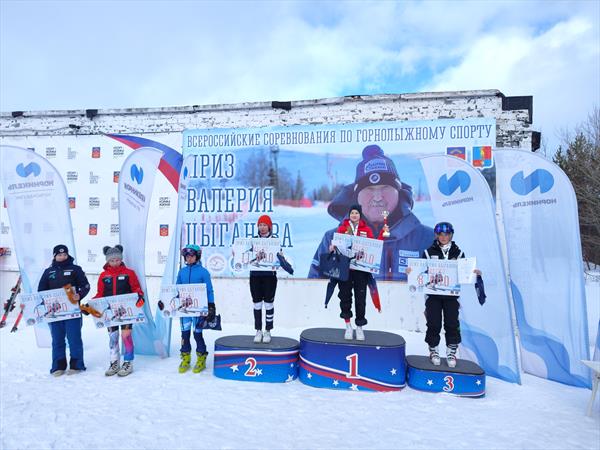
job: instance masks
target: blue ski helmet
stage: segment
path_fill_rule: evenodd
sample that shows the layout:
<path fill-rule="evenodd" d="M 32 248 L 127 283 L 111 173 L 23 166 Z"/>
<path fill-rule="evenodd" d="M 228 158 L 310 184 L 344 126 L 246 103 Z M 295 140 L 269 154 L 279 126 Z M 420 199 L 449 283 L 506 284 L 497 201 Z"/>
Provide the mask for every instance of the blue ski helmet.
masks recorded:
<path fill-rule="evenodd" d="M 448 222 L 441 222 L 437 224 L 436 224 L 434 229 L 434 233 L 437 234 L 444 233 L 453 234 L 454 230 L 452 224 Z"/>
<path fill-rule="evenodd" d="M 200 260 L 202 252 L 202 251 L 198 245 L 188 245 L 181 250 L 181 254 L 184 258 L 187 256 L 193 255 L 197 257 L 197 260 Z"/>

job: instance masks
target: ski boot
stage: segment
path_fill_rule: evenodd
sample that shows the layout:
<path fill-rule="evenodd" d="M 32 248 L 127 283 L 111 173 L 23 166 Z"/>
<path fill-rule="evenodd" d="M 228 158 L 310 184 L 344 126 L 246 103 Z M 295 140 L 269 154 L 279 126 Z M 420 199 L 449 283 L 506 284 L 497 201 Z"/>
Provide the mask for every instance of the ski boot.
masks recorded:
<path fill-rule="evenodd" d="M 131 361 L 124 361 L 124 362 L 121 368 L 118 372 L 118 376 L 123 377 L 130 375 L 133 371 L 133 366 Z"/>
<path fill-rule="evenodd" d="M 271 335 L 269 330 L 266 330 L 263 334 L 262 342 L 267 344 L 271 342 Z"/>
<path fill-rule="evenodd" d="M 441 358 L 440 358 L 437 346 L 435 347 L 431 347 L 430 345 L 429 349 L 430 353 L 429 358 L 431 362 L 434 366 L 439 366 L 441 363 Z"/>
<path fill-rule="evenodd" d="M 84 370 L 78 369 L 68 369 L 67 371 L 67 375 L 73 375 L 81 373 Z"/>
<path fill-rule="evenodd" d="M 110 366 L 105 372 L 105 376 L 112 376 L 118 373 L 120 369 L 120 365 L 119 361 L 113 361 L 115 362 L 111 362 Z"/>
<path fill-rule="evenodd" d="M 447 348 L 446 357 L 448 366 L 452 368 L 456 367 L 457 363 L 456 353 L 459 345 L 453 344 L 447 346 Z"/>
<path fill-rule="evenodd" d="M 349 322 L 347 323 L 346 324 L 346 329 L 344 335 L 344 339 L 347 340 L 352 340 L 354 336 L 354 329 L 353 329 L 351 324 Z"/>
<path fill-rule="evenodd" d="M 191 356 L 189 352 L 181 352 L 181 361 L 178 369 L 179 373 L 184 373 L 188 371 L 190 367 L 191 361 Z"/>
<path fill-rule="evenodd" d="M 255 343 L 261 343 L 263 338 L 263 334 L 261 330 L 257 330 L 253 341 Z"/>
<path fill-rule="evenodd" d="M 358 326 L 356 329 L 356 340 L 360 341 L 364 341 L 365 339 L 364 331 L 363 330 L 361 326 Z"/>
<path fill-rule="evenodd" d="M 59 377 L 63 375 L 65 372 L 65 370 L 61 370 L 59 369 L 55 371 L 50 374 L 55 377 Z"/>
<path fill-rule="evenodd" d="M 199 373 L 205 369 L 206 367 L 206 359 L 208 355 L 208 352 L 200 353 L 197 352 L 197 361 L 193 369 L 193 373 Z"/>

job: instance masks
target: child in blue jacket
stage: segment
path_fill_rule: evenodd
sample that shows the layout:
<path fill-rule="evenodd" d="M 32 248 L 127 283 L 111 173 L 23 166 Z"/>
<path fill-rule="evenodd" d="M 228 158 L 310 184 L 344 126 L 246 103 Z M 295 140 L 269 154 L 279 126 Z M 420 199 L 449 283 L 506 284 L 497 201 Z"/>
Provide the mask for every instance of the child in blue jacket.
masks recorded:
<path fill-rule="evenodd" d="M 185 260 L 186 265 L 179 270 L 177 277 L 176 284 L 197 284 L 202 283 L 206 284 L 208 301 L 208 317 L 180 317 L 181 333 L 181 346 L 180 350 L 181 358 L 181 362 L 179 366 L 179 372 L 184 373 L 189 370 L 191 362 L 191 346 L 190 339 L 192 331 L 196 342 L 196 350 L 197 360 L 193 370 L 194 374 L 203 371 L 206 367 L 206 359 L 208 355 L 207 349 L 202 332 L 202 327 L 205 321 L 211 322 L 215 318 L 216 312 L 214 301 L 214 292 L 209 271 L 203 267 L 200 261 L 202 252 L 199 246 L 195 245 L 189 245 L 182 249 L 181 253 Z M 162 310 L 164 306 L 160 301 L 158 307 Z"/>

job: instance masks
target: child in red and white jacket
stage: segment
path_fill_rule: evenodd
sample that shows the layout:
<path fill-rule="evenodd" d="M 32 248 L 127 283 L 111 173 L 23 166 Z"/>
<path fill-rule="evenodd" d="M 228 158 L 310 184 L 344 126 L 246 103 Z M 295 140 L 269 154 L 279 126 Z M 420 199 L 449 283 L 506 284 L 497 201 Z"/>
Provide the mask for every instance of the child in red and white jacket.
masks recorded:
<path fill-rule="evenodd" d="M 107 261 L 103 268 L 104 270 L 99 276 L 97 288 L 97 293 L 94 298 L 106 297 L 116 295 L 132 293 L 138 293 L 138 299 L 136 306 L 141 307 L 144 303 L 144 295 L 139 282 L 138 278 L 133 270 L 126 267 L 123 261 L 123 248 L 120 244 L 114 247 L 106 246 L 102 249 Z M 134 347 L 132 335 L 132 324 L 121 325 L 121 337 L 125 349 L 123 366 L 120 365 L 119 327 L 117 326 L 107 328 L 109 335 L 110 359 L 110 367 L 105 373 L 106 376 L 112 376 L 116 374 L 122 377 L 131 374 L 133 370 L 132 362 L 134 358 Z"/>

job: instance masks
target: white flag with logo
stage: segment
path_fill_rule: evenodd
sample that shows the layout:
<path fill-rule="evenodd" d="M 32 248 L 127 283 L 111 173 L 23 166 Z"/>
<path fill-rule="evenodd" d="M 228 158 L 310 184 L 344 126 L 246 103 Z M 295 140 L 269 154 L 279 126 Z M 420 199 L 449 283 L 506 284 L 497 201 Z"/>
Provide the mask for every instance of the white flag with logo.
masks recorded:
<path fill-rule="evenodd" d="M 42 273 L 51 263 L 53 259 L 52 248 L 59 244 L 67 245 L 70 256 L 76 257 L 67 191 L 61 175 L 47 159 L 30 150 L 18 147 L 2 145 L 0 149 L 0 157 L 3 189 L 18 263 L 22 279 L 24 293 L 36 292 Z M 35 326 L 38 347 L 50 347 L 51 340 L 48 325 Z"/>
<path fill-rule="evenodd" d="M 468 257 L 476 257 L 478 267 L 482 272 L 486 290 L 487 299 L 483 305 L 479 303 L 473 285 L 462 286 L 460 297 L 460 323 L 462 339 L 461 356 L 476 362 L 490 375 L 507 381 L 521 383 L 517 359 L 516 346 L 512 323 L 510 302 L 496 224 L 495 207 L 488 183 L 479 171 L 463 160 L 456 157 L 444 155 L 437 155 L 421 159 L 429 190 L 433 212 L 437 222 L 451 222 L 455 231 L 453 239 Z"/>
<path fill-rule="evenodd" d="M 512 291 L 520 337 L 522 365 L 525 372 L 571 385 L 590 387 L 589 370 L 579 362 L 583 359 L 589 359 L 589 342 L 584 285 L 584 276 L 576 196 L 569 179 L 559 167 L 538 154 L 523 150 L 505 149 L 496 152 L 497 188 L 501 203 L 507 249 Z"/>
<path fill-rule="evenodd" d="M 136 272 L 146 300 L 143 308 L 147 319 L 145 323 L 135 325 L 132 332 L 135 346 L 135 351 L 140 354 L 166 356 L 166 350 L 160 337 L 152 317 L 149 298 L 145 281 L 145 257 L 147 221 L 155 178 L 162 155 L 162 151 L 149 147 L 142 147 L 131 153 L 125 161 L 120 172 L 118 191 L 119 197 L 119 222 L 120 242 L 124 250 L 124 263 Z"/>
<path fill-rule="evenodd" d="M 193 172 L 193 167 L 196 161 L 197 155 L 189 155 L 183 159 L 179 176 L 177 214 L 175 229 L 170 245 L 169 256 L 165 266 L 165 271 L 161 283 L 161 288 L 166 286 L 173 285 L 176 281 L 178 271 L 180 267 L 180 250 L 184 245 L 183 238 L 184 234 L 183 225 L 183 215 L 186 210 L 188 195 L 188 188 L 190 180 L 190 176 Z M 166 318 L 157 308 L 155 316 L 156 325 L 168 355 L 170 354 L 170 343 L 172 320 Z"/>

